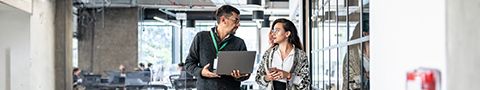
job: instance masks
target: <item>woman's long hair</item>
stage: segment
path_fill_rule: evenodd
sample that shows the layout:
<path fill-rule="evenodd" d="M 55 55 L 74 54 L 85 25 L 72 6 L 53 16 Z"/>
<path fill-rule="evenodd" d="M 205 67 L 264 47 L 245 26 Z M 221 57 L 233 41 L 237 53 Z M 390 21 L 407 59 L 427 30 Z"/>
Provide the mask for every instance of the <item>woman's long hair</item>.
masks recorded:
<path fill-rule="evenodd" d="M 276 19 L 273 23 L 271 29 L 273 30 L 276 23 L 282 23 L 284 27 L 283 29 L 286 31 L 290 31 L 291 33 L 289 37 L 288 38 L 288 42 L 293 44 L 294 46 L 295 44 L 295 48 L 297 48 L 301 50 L 303 50 L 303 46 L 300 41 L 298 34 L 297 29 L 293 23 L 289 20 L 282 18 L 278 19 Z"/>

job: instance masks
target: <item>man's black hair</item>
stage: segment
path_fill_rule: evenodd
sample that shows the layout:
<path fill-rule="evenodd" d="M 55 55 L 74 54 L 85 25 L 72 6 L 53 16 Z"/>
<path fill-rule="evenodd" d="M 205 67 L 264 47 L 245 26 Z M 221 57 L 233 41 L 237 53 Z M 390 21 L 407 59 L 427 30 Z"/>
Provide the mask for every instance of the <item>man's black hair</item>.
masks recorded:
<path fill-rule="evenodd" d="M 186 64 L 182 63 L 179 63 L 178 66 L 180 67 L 182 67 Z"/>
<path fill-rule="evenodd" d="M 76 67 L 73 69 L 73 74 L 75 74 L 75 72 L 80 71 L 80 69 Z"/>
<path fill-rule="evenodd" d="M 228 17 L 232 16 L 232 12 L 237 14 L 240 15 L 240 11 L 236 8 L 230 5 L 224 5 L 222 6 L 215 11 L 215 17 L 217 21 L 217 23 L 220 23 L 220 17 L 223 16 Z"/>
<path fill-rule="evenodd" d="M 148 63 L 147 66 L 150 67 L 154 64 L 151 63 Z"/>

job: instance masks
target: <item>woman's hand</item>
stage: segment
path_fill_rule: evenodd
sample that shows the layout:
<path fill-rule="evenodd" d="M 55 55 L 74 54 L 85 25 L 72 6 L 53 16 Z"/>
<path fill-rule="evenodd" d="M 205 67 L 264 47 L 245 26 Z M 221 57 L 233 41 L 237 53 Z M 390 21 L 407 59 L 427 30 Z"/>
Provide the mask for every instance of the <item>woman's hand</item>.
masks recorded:
<path fill-rule="evenodd" d="M 275 76 L 271 76 L 275 73 L 266 73 L 265 79 L 266 81 L 270 81 L 275 80 L 274 77 Z"/>
<path fill-rule="evenodd" d="M 291 76 L 292 75 L 288 72 L 281 70 L 277 69 L 275 73 L 274 72 L 272 76 L 274 77 L 274 80 L 285 79 L 289 80 Z"/>
<path fill-rule="evenodd" d="M 277 69 L 275 68 L 270 68 L 268 71 L 270 72 L 266 72 L 265 80 L 267 81 L 278 80 L 274 78 L 276 77 L 273 76 L 273 74 L 277 73 Z"/>

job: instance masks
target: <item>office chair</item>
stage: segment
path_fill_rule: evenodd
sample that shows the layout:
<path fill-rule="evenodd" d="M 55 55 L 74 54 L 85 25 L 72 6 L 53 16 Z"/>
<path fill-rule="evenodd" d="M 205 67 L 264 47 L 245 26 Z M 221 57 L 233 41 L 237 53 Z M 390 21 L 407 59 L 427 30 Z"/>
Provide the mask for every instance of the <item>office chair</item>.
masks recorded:
<path fill-rule="evenodd" d="M 196 79 L 190 78 L 181 78 L 181 75 L 177 74 L 173 75 L 170 75 L 169 78 L 171 83 L 173 87 L 177 90 L 181 89 L 182 90 L 191 90 L 192 88 L 196 88 Z"/>

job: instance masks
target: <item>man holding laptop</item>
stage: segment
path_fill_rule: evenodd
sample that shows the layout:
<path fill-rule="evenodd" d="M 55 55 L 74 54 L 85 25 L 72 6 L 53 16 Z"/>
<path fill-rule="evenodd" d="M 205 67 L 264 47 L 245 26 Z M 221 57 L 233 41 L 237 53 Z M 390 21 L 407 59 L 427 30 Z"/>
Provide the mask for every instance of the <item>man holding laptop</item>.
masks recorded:
<path fill-rule="evenodd" d="M 244 40 L 238 37 L 234 36 L 234 34 L 239 25 L 240 17 L 239 19 L 240 14 L 239 10 L 232 6 L 228 5 L 224 5 L 217 9 L 215 13 L 217 22 L 217 26 L 213 27 L 210 31 L 204 31 L 197 33 L 191 44 L 190 50 L 185 62 L 185 70 L 189 73 L 195 76 L 197 80 L 196 86 L 198 90 L 240 90 L 240 86 L 241 82 L 248 79 L 250 75 L 248 74 L 241 74 L 239 70 L 232 70 L 230 74 L 220 74 L 215 73 L 214 69 L 215 63 L 218 58 L 220 51 L 247 51 L 247 48 L 245 44 Z"/>

